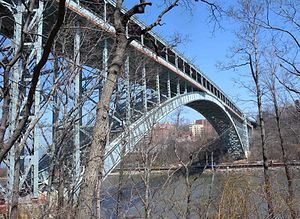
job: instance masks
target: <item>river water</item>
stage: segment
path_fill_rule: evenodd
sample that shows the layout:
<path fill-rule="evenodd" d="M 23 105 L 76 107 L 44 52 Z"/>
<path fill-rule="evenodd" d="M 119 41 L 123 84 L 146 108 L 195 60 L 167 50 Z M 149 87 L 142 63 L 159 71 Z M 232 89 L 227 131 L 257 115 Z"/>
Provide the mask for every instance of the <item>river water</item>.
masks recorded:
<path fill-rule="evenodd" d="M 118 174 L 110 175 L 103 184 L 101 207 L 101 213 L 103 218 L 146 218 L 146 212 L 148 212 L 148 218 L 267 218 L 267 207 L 264 196 L 263 169 L 245 169 L 241 170 L 226 170 L 197 172 L 187 177 L 186 171 L 168 172 L 152 172 L 148 183 L 144 172 L 136 172 L 124 174 L 121 186 L 119 185 L 120 178 Z M 287 190 L 287 185 L 283 167 L 282 168 L 270 169 L 272 177 L 272 195 L 276 214 L 276 218 L 289 218 L 290 211 L 286 204 Z M 294 206 L 300 219 L 300 168 L 294 168 L 293 173 L 294 177 L 293 181 L 294 185 Z"/>

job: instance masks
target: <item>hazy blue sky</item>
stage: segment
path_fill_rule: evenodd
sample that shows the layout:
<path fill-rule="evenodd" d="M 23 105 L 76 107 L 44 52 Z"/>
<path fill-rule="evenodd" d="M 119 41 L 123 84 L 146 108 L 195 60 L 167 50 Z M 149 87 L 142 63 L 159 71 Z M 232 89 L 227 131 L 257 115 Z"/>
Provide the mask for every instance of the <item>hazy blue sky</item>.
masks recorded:
<path fill-rule="evenodd" d="M 177 50 L 184 54 L 224 91 L 243 110 L 249 111 L 250 104 L 243 101 L 235 101 L 238 99 L 249 99 L 246 90 L 241 88 L 235 81 L 239 78 L 239 73 L 232 70 L 228 71 L 220 71 L 216 65 L 219 62 L 228 62 L 226 55 L 230 54 L 230 48 L 234 43 L 234 35 L 232 32 L 234 25 L 227 20 L 223 19 L 221 23 L 223 29 L 217 29 L 213 31 L 214 24 L 209 22 L 209 10 L 205 4 L 198 2 L 193 5 L 191 11 L 181 7 L 177 7 L 164 16 L 163 21 L 163 26 L 159 26 L 154 29 L 154 31 L 162 36 L 166 39 L 172 39 L 173 34 L 179 34 L 183 37 L 184 42 L 178 46 Z M 147 7 L 145 14 L 139 16 L 144 22 L 149 23 L 155 20 L 156 16 L 160 13 L 161 9 L 159 9 L 156 2 L 152 7 Z M 192 120 L 200 118 L 198 113 L 192 111 L 185 114 L 189 115 L 189 119 Z"/>

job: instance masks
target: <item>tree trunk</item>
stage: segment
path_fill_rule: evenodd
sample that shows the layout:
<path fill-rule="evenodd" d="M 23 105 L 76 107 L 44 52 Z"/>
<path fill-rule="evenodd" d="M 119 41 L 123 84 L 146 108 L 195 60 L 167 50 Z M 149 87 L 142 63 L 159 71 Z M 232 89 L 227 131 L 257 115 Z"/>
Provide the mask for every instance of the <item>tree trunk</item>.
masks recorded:
<path fill-rule="evenodd" d="M 116 218 L 121 218 L 122 203 L 123 199 L 123 189 L 124 171 L 124 164 L 123 159 L 125 155 L 125 147 L 123 147 L 121 151 L 120 172 L 119 170 L 118 189 L 117 199 L 116 208 Z"/>
<path fill-rule="evenodd" d="M 20 163 L 19 156 L 16 156 L 15 162 L 14 177 L 13 187 L 11 203 L 11 209 L 10 216 L 9 218 L 13 219 L 17 219 L 18 217 L 18 204 L 19 192 L 20 174 Z"/>
<path fill-rule="evenodd" d="M 214 164 L 213 153 L 212 151 L 211 156 L 211 168 L 212 174 L 211 183 L 209 189 L 208 201 L 207 202 L 205 205 L 205 211 L 206 211 L 205 215 L 205 219 L 208 219 L 209 217 L 209 209 L 212 202 L 213 196 L 212 198 L 214 184 L 215 172 L 213 162 Z M 207 165 L 207 160 L 206 162 L 206 167 Z"/>
<path fill-rule="evenodd" d="M 98 186 L 101 186 L 103 163 L 103 159 L 105 151 L 106 142 L 106 138 L 108 130 L 109 120 L 108 121 L 109 106 L 111 98 L 116 82 L 119 73 L 120 73 L 124 58 L 126 49 L 128 44 L 125 36 L 119 36 L 119 40 L 117 37 L 116 48 L 112 55 L 113 59 L 111 64 L 108 70 L 108 77 L 104 85 L 100 99 L 97 104 L 96 115 L 96 120 L 95 125 L 93 131 L 93 139 L 89 151 L 87 155 L 87 162 L 81 183 L 77 209 L 76 210 L 76 218 L 98 218 L 95 206 L 92 204 L 96 202 L 95 198 L 95 194 Z"/>
<path fill-rule="evenodd" d="M 64 166 L 63 161 L 61 162 L 62 166 L 59 167 L 59 179 L 58 192 L 58 196 L 57 208 L 57 212 L 56 219 L 63 219 L 64 215 L 65 217 L 64 206 L 64 173 Z"/>
<path fill-rule="evenodd" d="M 147 151 L 145 157 L 146 155 L 145 165 L 146 163 L 144 170 L 145 168 L 144 177 L 145 177 L 144 181 L 145 185 L 144 208 L 145 213 L 144 217 L 145 219 L 149 219 L 151 218 L 150 215 L 151 210 L 150 205 L 150 183 L 151 167 L 151 163 L 150 158 L 151 160 L 151 155 L 149 155 L 149 151 Z"/>
<path fill-rule="evenodd" d="M 257 80 L 255 81 L 256 87 L 256 91 L 258 112 L 260 125 L 261 137 L 261 143 L 263 159 L 264 177 L 265 183 L 264 187 L 266 196 L 266 200 L 268 205 L 268 210 L 269 218 L 274 218 L 274 210 L 271 193 L 271 182 L 270 180 L 268 159 L 266 153 L 266 142 L 265 129 L 264 120 L 262 112 L 262 106 L 261 95 L 260 84 L 257 77 Z"/>
<path fill-rule="evenodd" d="M 284 141 L 281 130 L 280 113 L 279 114 L 278 104 L 276 96 L 275 84 L 273 82 L 272 84 L 272 94 L 273 102 L 276 118 L 276 123 L 278 135 L 279 135 L 280 143 L 282 154 L 283 161 L 285 170 L 285 174 L 287 179 L 288 185 L 288 191 L 287 204 L 289 208 L 291 217 L 292 219 L 296 219 L 296 213 L 293 204 L 294 198 L 292 177 L 292 173 L 290 167 L 288 163 L 288 158 L 285 149 L 284 145 Z"/>
<path fill-rule="evenodd" d="M 187 195 L 186 204 L 186 214 L 185 218 L 187 219 L 191 218 L 191 206 L 192 202 L 191 204 L 192 187 L 192 183 L 190 181 L 190 176 L 189 169 L 188 165 L 192 165 L 191 164 L 190 162 L 189 164 L 185 165 L 185 179 Z"/>
<path fill-rule="evenodd" d="M 109 115 L 108 117 L 110 103 L 112 94 L 115 87 L 118 76 L 121 72 L 125 55 L 125 53 L 130 41 L 126 38 L 126 26 L 127 22 L 124 22 L 121 12 L 122 1 L 118 0 L 114 14 L 114 23 L 116 31 L 116 38 L 115 47 L 111 54 L 112 60 L 109 66 L 107 79 L 103 87 L 101 96 L 96 108 L 96 119 L 93 131 L 93 137 L 91 145 L 87 154 L 87 161 L 80 188 L 80 191 L 78 199 L 78 205 L 75 214 L 76 218 L 100 218 L 100 212 L 97 213 L 97 209 L 101 210 L 99 206 L 93 206 L 93 203 L 99 203 L 96 199 L 100 197 L 97 192 L 101 186 L 103 163 L 103 159 L 105 152 L 105 148 L 107 140 L 106 138 L 109 130 Z"/>
<path fill-rule="evenodd" d="M 270 219 L 274 219 L 275 218 L 274 213 L 274 208 L 271 193 L 271 185 L 268 160 L 266 150 L 266 142 L 265 127 L 262 106 L 262 94 L 260 82 L 260 74 L 259 57 L 258 53 L 257 34 L 257 26 L 254 26 L 252 44 L 254 52 L 254 60 L 252 60 L 252 56 L 250 53 L 249 58 L 250 66 L 253 79 L 255 83 L 256 91 L 257 104 L 259 120 L 260 128 L 261 140 L 262 154 L 263 158 L 264 178 L 264 187 L 268 209 L 268 214 Z"/>

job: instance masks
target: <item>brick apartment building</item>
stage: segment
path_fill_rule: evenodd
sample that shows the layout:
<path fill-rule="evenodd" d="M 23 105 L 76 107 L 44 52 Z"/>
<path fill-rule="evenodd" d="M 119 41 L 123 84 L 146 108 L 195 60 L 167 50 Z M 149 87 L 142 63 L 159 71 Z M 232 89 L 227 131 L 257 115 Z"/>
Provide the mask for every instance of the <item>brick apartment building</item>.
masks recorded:
<path fill-rule="evenodd" d="M 189 130 L 176 130 L 176 127 L 173 123 L 156 124 L 152 130 L 152 139 L 153 143 L 162 143 L 173 137 L 175 137 L 176 141 L 179 142 L 190 142 L 195 141 L 200 138 L 203 137 L 208 137 L 216 134 L 215 130 L 214 129 L 206 119 L 201 119 L 203 120 L 196 120 L 191 124 L 189 126 Z"/>
<path fill-rule="evenodd" d="M 206 119 L 203 119 L 199 120 L 195 120 L 189 127 L 189 128 L 191 132 L 193 137 L 201 137 L 205 135 L 203 134 L 213 134 L 215 132 L 214 129 L 210 123 Z"/>
<path fill-rule="evenodd" d="M 170 123 L 165 123 L 163 124 L 156 124 L 153 129 L 152 132 L 153 141 L 156 142 L 163 142 L 171 138 L 171 137 L 175 137 L 176 141 L 179 142 L 189 141 L 193 141 L 193 137 L 191 132 L 190 131 L 176 130 L 176 126 L 174 124 Z"/>

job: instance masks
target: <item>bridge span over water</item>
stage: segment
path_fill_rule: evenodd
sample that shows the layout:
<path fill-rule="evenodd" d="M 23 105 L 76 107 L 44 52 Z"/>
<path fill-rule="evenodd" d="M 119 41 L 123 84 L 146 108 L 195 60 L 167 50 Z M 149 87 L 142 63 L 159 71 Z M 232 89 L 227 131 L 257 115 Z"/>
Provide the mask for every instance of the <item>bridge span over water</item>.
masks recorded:
<path fill-rule="evenodd" d="M 105 177 L 117 166 L 121 159 L 121 154 L 130 152 L 139 141 L 160 119 L 182 106 L 188 106 L 199 112 L 209 121 L 226 144 L 228 153 L 236 159 L 244 158 L 249 153 L 249 137 L 251 133 L 252 126 L 238 106 L 212 81 L 190 61 L 172 47 L 163 39 L 153 32 L 135 38 L 131 44 L 124 61 L 124 71 L 119 79 L 112 99 L 110 119 L 110 137 L 106 149 L 103 173 Z M 95 105 L 100 96 L 103 83 L 106 79 L 106 74 L 110 59 L 110 52 L 113 46 L 115 29 L 112 24 L 112 17 L 115 3 L 111 0 L 103 0 L 96 3 L 92 1 L 66 0 L 67 14 L 64 22 L 70 24 L 64 26 L 57 40 L 50 59 L 44 68 L 35 97 L 34 108 L 30 122 L 39 117 L 38 124 L 32 130 L 27 148 L 31 152 L 24 152 L 23 166 L 22 170 L 23 174 L 20 184 L 26 184 L 37 197 L 41 183 L 47 181 L 47 170 L 42 166 L 44 155 L 48 150 L 45 146 L 54 147 L 57 143 L 55 138 L 67 128 L 61 125 L 59 130 L 54 128 L 54 124 L 63 123 L 65 117 L 61 114 L 64 109 L 59 100 L 63 101 L 68 100 L 68 110 L 73 112 L 69 118 L 72 123 L 71 140 L 65 143 L 71 155 L 74 181 L 78 182 L 80 175 L 83 170 L 81 161 L 82 153 L 88 146 L 95 117 Z M 18 106 L 22 104 L 22 94 L 26 93 L 26 87 L 22 89 L 23 84 L 30 85 L 32 69 L 32 63 L 37 63 L 41 57 L 43 46 L 45 39 L 55 20 L 55 12 L 57 8 L 55 1 L 45 1 L 37 0 L 29 21 L 30 32 L 26 33 L 24 51 L 27 55 L 25 59 L 20 59 L 12 71 L 12 77 L 15 83 L 11 85 L 13 91 L 10 121 L 16 120 L 19 116 Z M 28 17 L 28 12 L 22 1 L 14 0 L 0 0 L 1 32 L 1 47 L 11 43 L 10 52 L 12 56 L 20 45 L 21 35 L 24 22 Z M 7 156 L 8 172 L 8 191 L 12 188 L 14 167 L 14 147 Z M 128 24 L 127 31 L 128 37 L 135 36 L 145 25 L 134 17 Z M 68 95 L 63 83 L 58 85 L 56 79 L 62 78 L 68 73 L 69 91 Z M 49 94 L 53 95 L 52 101 L 46 101 Z M 22 73 L 25 69 L 27 73 L 25 78 Z M 56 87 L 55 91 L 51 92 L 51 87 Z M 47 83 L 48 91 L 43 90 Z M 9 125 L 14 128 L 13 122 Z"/>

